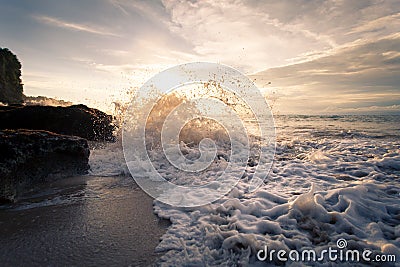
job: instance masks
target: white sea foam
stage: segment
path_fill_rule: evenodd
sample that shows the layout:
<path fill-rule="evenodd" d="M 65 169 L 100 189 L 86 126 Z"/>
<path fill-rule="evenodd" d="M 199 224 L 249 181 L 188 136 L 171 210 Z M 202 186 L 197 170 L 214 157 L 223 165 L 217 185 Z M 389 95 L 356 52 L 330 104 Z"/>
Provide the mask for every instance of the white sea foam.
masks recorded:
<path fill-rule="evenodd" d="M 369 249 L 375 253 L 386 253 L 395 254 L 400 260 L 400 139 L 394 125 L 399 125 L 399 117 L 364 117 L 360 116 L 338 117 L 315 117 L 283 116 L 278 119 L 277 151 L 274 165 L 263 186 L 253 193 L 248 193 L 247 188 L 256 167 L 250 164 L 234 189 L 225 196 L 211 204 L 193 209 L 174 208 L 158 202 L 154 202 L 154 210 L 159 217 L 169 219 L 172 223 L 156 250 L 165 253 L 161 258 L 160 264 L 164 266 L 219 266 L 262 265 L 256 258 L 257 251 L 266 245 L 276 250 L 282 249 L 286 250 L 312 248 L 318 251 L 335 246 L 338 238 L 347 239 L 349 248 L 362 250 Z M 168 180 L 175 183 L 198 185 L 205 183 L 214 183 L 219 186 L 214 179 L 227 163 L 227 151 L 220 147 L 217 154 L 222 155 L 212 163 L 207 172 L 194 175 L 178 174 L 156 150 L 150 152 L 157 170 Z M 95 175 L 111 175 L 127 173 L 119 146 L 111 144 L 106 149 L 93 151 L 91 157 L 91 172 Z M 181 149 L 187 158 L 198 158 L 198 150 L 182 144 Z M 149 170 L 142 167 L 135 172 L 145 177 L 150 175 Z M 192 198 L 200 198 L 204 196 L 204 192 L 193 190 Z"/>
<path fill-rule="evenodd" d="M 95 176 L 110 176 L 125 175 L 129 175 L 128 169 L 126 165 L 122 149 L 122 146 L 120 142 L 110 143 L 101 144 L 101 146 L 97 146 L 97 148 L 91 149 L 89 160 L 90 169 L 88 174 Z"/>

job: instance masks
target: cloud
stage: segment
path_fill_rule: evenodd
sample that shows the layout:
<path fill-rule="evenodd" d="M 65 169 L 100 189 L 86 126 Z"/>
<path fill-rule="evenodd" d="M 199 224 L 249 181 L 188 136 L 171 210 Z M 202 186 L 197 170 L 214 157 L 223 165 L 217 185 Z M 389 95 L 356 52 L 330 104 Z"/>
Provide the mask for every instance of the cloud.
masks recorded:
<path fill-rule="evenodd" d="M 396 29 L 399 29 L 400 25 L 400 12 L 386 16 L 380 17 L 376 19 L 368 21 L 364 24 L 358 26 L 354 28 L 346 34 L 348 35 L 356 33 L 375 33 L 379 32 L 381 35 L 383 30 L 390 30 L 390 32 L 396 32 L 395 28 Z"/>
<path fill-rule="evenodd" d="M 400 11 L 400 5 L 392 0 L 382 2 L 372 1 L 298 0 L 269 1 L 237 0 L 213 1 L 209 0 L 197 1 L 162 0 L 162 2 L 170 18 L 167 22 L 163 19 L 171 33 L 182 38 L 192 46 L 192 53 L 201 60 L 206 60 L 228 64 L 248 73 L 259 71 L 266 68 L 288 65 L 312 60 L 332 54 L 352 43 L 366 41 L 384 37 L 397 32 L 399 22 L 398 15 Z"/>
<path fill-rule="evenodd" d="M 121 11 L 124 15 L 129 15 L 129 13 L 123 6 L 120 2 L 121 1 L 115 0 L 110 0 L 110 3 L 115 7 Z"/>
<path fill-rule="evenodd" d="M 115 36 L 113 37 L 120 36 L 116 34 L 98 27 L 91 26 L 69 22 L 57 18 L 46 16 L 35 16 L 34 18 L 39 21 L 41 22 L 49 25 L 58 27 L 71 30 L 78 31 L 107 36 Z"/>
<path fill-rule="evenodd" d="M 277 102 L 281 112 L 327 113 L 335 111 L 339 113 L 344 112 L 361 112 L 367 110 L 377 112 L 395 112 L 400 113 L 399 107 L 400 103 L 400 34 L 394 34 L 377 40 L 350 45 L 346 48 L 341 48 L 334 54 L 306 62 L 283 67 L 270 69 L 251 76 L 259 86 L 264 87 L 271 80 L 273 88 L 269 92 L 279 92 L 280 96 Z"/>
<path fill-rule="evenodd" d="M 276 18 L 272 18 L 270 13 L 260 10 L 244 1 L 169 1 L 162 1 L 170 17 L 168 28 L 172 33 L 181 37 L 193 46 L 193 53 L 200 59 L 224 63 L 238 68 L 243 71 L 250 72 L 272 66 L 287 65 L 287 60 L 310 50 L 320 51 L 336 45 L 335 40 L 322 33 L 316 33 L 310 28 L 305 28 L 298 22 L 283 22 Z"/>
<path fill-rule="evenodd" d="M 108 95 L 111 89 L 119 90 L 115 83 L 140 85 L 143 77 L 148 77 L 169 66 L 194 61 L 205 61 L 218 62 L 232 66 L 246 73 L 259 73 L 255 77 L 261 86 L 269 93 L 274 93 L 275 107 L 283 111 L 298 112 L 320 112 L 330 110 L 360 110 L 367 107 L 394 107 L 398 104 L 400 55 L 398 30 L 400 26 L 400 6 L 398 0 L 339 1 L 335 0 L 267 0 L 263 1 L 253 0 L 191 1 L 179 0 L 104 0 L 100 1 L 84 0 L 72 4 L 43 1 L 34 4 L 27 0 L 5 2 L 0 11 L 2 45 L 10 47 L 17 52 L 23 62 L 25 73 L 39 70 L 52 81 L 52 77 L 65 78 L 63 84 L 54 84 L 53 94 L 58 94 L 63 90 L 70 93 L 72 86 L 66 82 L 73 79 L 76 93 L 79 97 L 81 88 L 98 87 Z M 25 88 L 35 85 L 35 90 L 50 90 L 48 85 L 34 84 L 32 79 Z M 64 29 L 76 34 L 69 34 L 58 29 Z M 33 19 L 41 23 L 31 23 Z M 127 78 L 128 82 L 119 82 Z M 266 85 L 271 80 L 272 85 Z"/>
<path fill-rule="evenodd" d="M 333 107 L 327 108 L 322 112 L 326 114 L 332 113 L 337 114 L 399 114 L 400 112 L 400 105 L 392 105 L 388 106 L 372 106 L 353 108 L 349 108 Z"/>

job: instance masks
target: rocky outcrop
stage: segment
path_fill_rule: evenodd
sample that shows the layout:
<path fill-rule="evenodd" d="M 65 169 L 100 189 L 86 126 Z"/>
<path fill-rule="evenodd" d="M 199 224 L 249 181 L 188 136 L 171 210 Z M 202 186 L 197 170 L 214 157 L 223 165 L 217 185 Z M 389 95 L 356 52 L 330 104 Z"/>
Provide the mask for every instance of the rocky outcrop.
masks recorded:
<path fill-rule="evenodd" d="M 10 51 L 6 48 L 0 48 L 0 102 L 8 104 L 19 103 L 23 103 L 23 86 L 21 82 L 21 64 L 15 55 Z"/>
<path fill-rule="evenodd" d="M 87 173 L 88 169 L 89 151 L 87 140 L 77 137 L 60 135 L 44 131 L 19 130 L 15 131 L 11 130 L 0 130 L 0 202 L 8 202 L 13 201 L 22 193 L 40 184 L 75 175 Z"/>
<path fill-rule="evenodd" d="M 84 105 L 74 105 L 67 107 L 37 106 L 10 105 L 12 106 L 0 106 L 0 130 L 5 129 L 23 129 L 44 130 L 60 134 L 78 136 L 89 140 L 102 141 L 115 141 L 114 133 L 115 127 L 112 120 L 112 116 L 108 115 L 100 110 L 89 108 Z"/>

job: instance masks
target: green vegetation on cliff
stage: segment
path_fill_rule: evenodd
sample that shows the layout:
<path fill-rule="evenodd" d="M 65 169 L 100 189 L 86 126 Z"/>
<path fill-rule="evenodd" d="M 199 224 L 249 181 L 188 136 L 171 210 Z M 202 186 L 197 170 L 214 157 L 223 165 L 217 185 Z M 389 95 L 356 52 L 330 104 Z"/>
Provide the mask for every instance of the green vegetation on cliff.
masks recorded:
<path fill-rule="evenodd" d="M 19 103 L 23 103 L 23 86 L 21 82 L 21 64 L 17 58 L 11 51 L 6 48 L 0 48 L 0 102 L 10 104 Z"/>

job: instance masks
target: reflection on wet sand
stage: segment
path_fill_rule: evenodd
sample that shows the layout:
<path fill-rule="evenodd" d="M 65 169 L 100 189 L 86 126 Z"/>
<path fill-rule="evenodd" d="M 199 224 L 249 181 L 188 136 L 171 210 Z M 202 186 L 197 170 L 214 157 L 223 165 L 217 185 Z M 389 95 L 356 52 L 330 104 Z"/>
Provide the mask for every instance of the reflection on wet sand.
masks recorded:
<path fill-rule="evenodd" d="M 161 221 L 153 214 L 152 199 L 140 190 L 130 177 L 94 177 L 86 176 L 71 178 L 52 185 L 51 189 L 39 195 L 33 192 L 17 205 L 0 210 L 0 238 L 2 246 L 0 257 L 3 266 L 14 266 L 73 265 L 77 266 L 122 265 L 147 266 L 152 264 L 160 255 L 153 252 L 166 228 L 168 221 Z"/>

